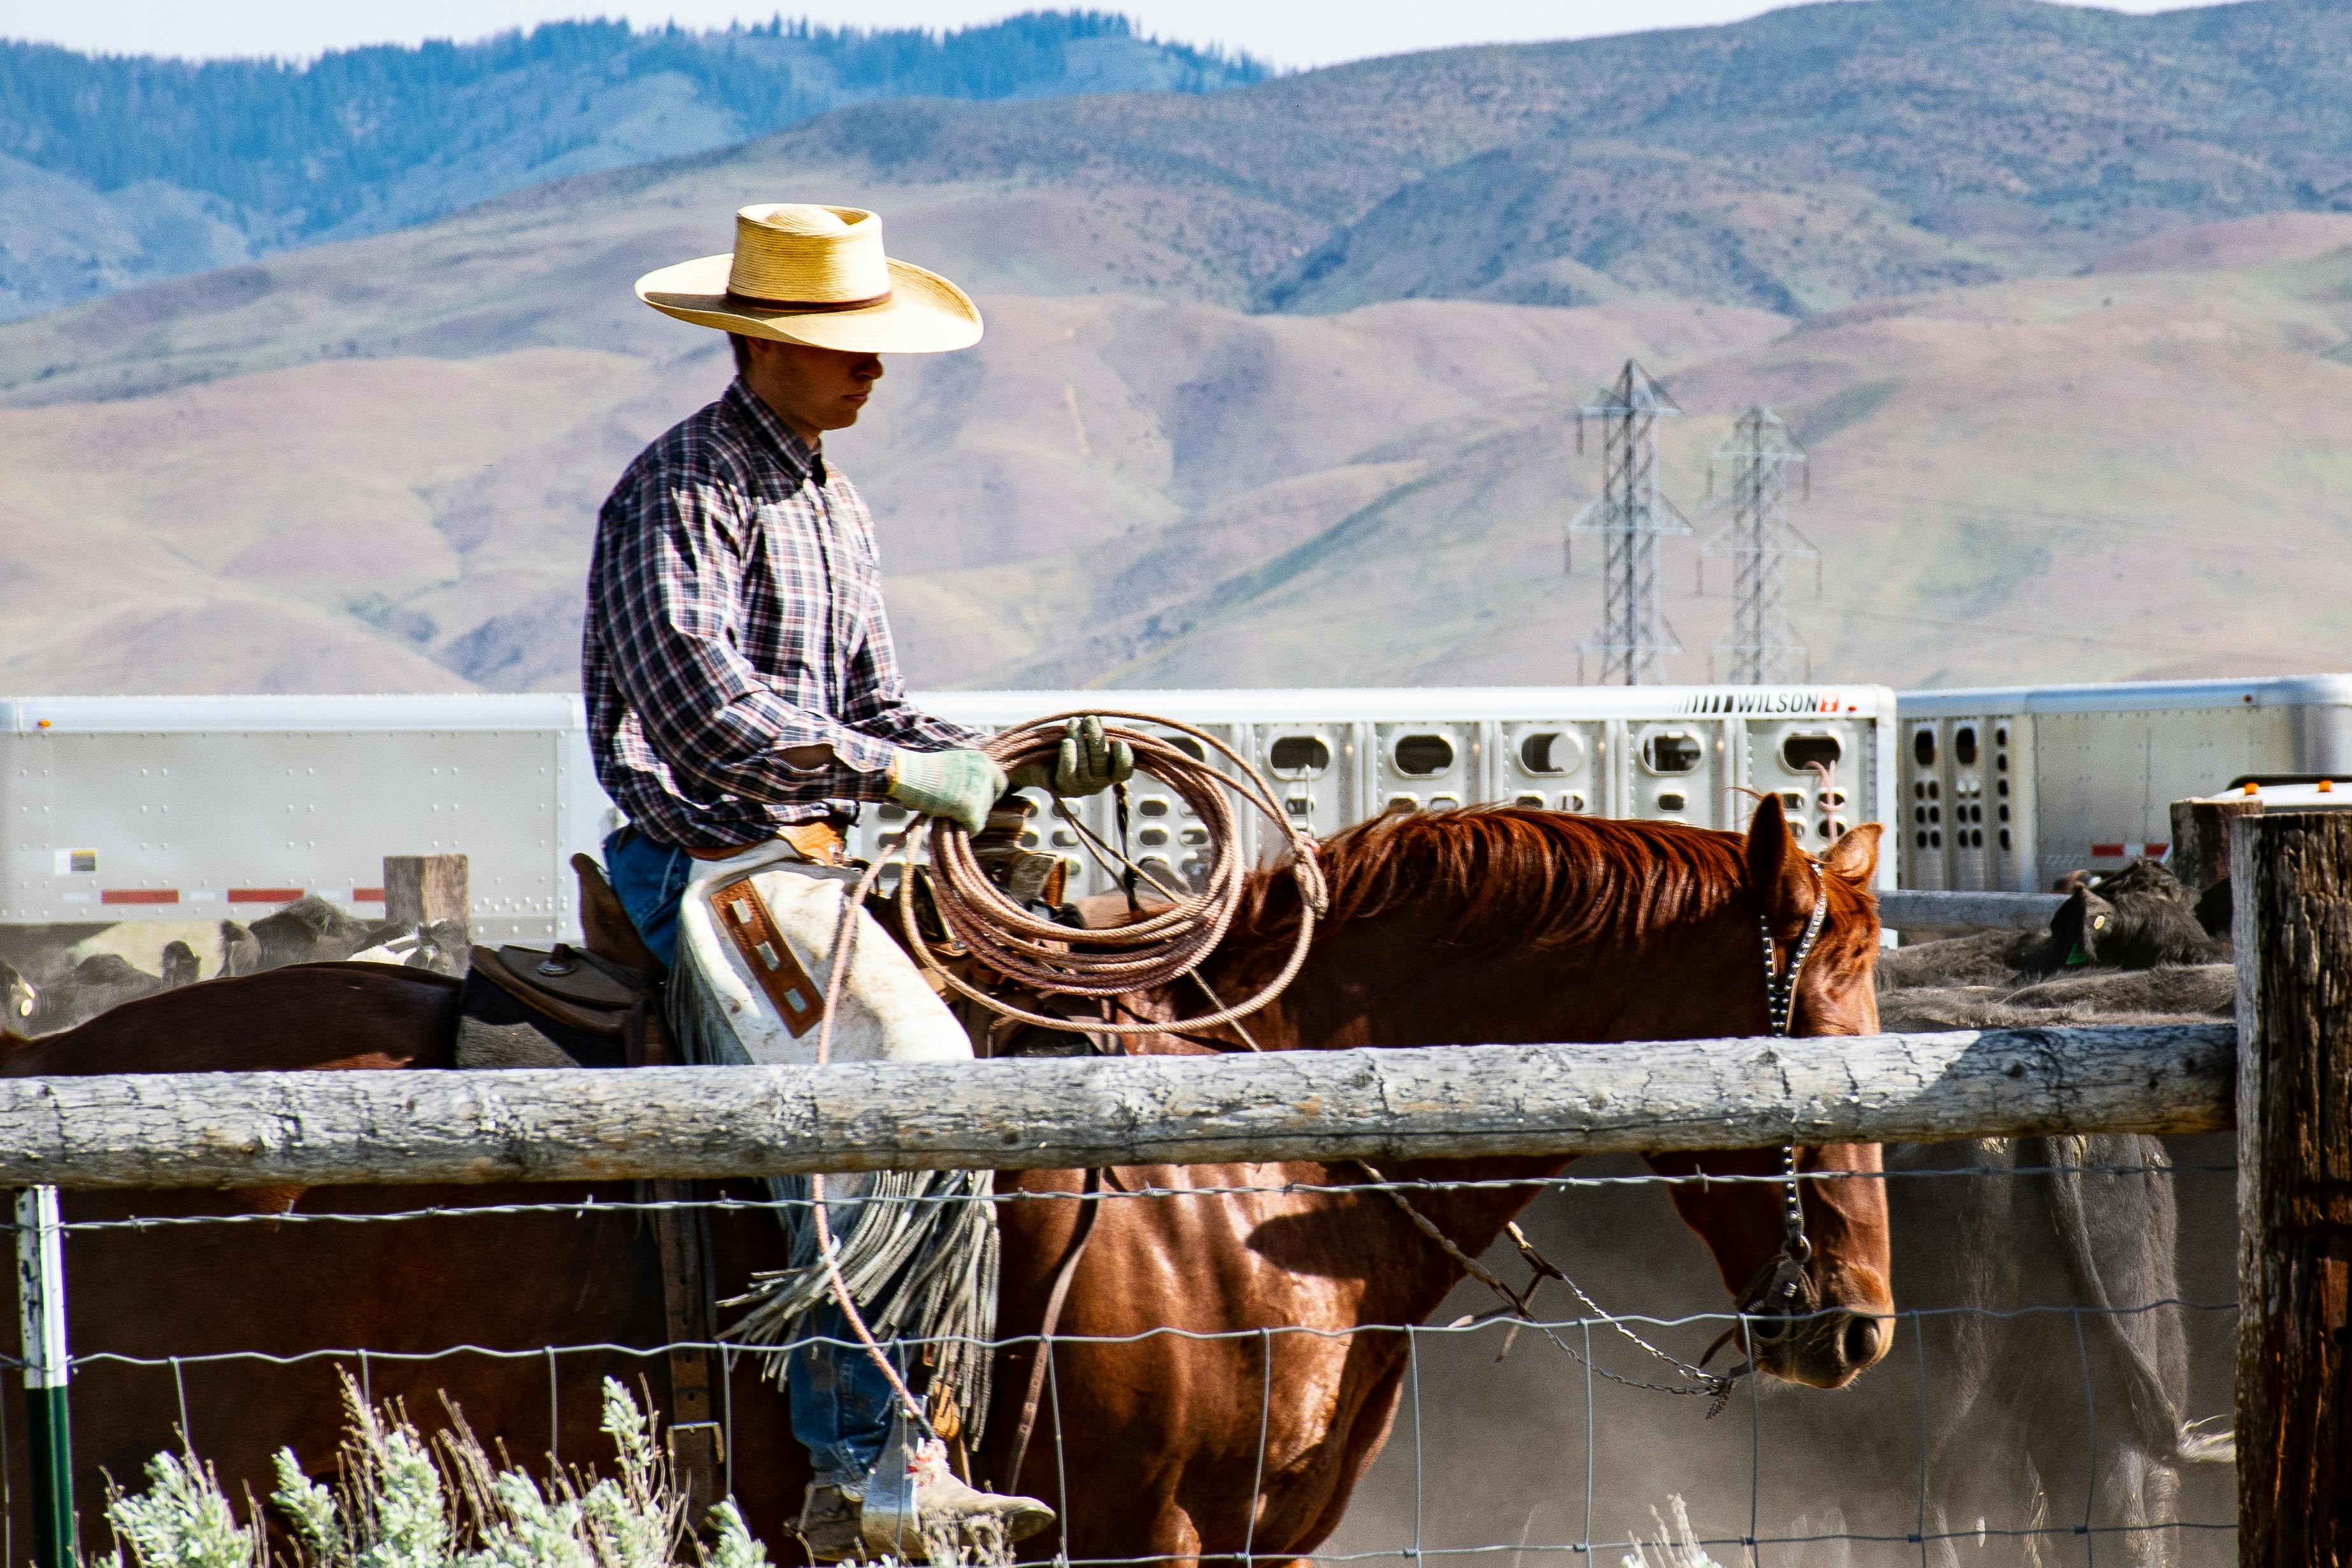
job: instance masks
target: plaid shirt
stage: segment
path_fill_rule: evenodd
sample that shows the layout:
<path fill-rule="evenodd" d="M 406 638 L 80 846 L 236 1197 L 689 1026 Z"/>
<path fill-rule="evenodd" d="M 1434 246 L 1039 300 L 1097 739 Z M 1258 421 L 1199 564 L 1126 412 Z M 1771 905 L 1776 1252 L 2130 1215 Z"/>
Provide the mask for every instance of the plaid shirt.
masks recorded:
<path fill-rule="evenodd" d="M 856 801 L 883 798 L 893 749 L 932 751 L 978 745 L 981 734 L 908 706 L 884 611 L 871 517 L 854 488 L 738 379 L 723 395 L 660 437 L 627 468 L 602 509 L 590 573 L 582 679 L 597 773 L 605 791 L 639 829 L 658 841 L 688 847 L 732 847 L 772 837 L 780 826 L 856 813 Z M 837 763 L 794 768 L 780 752 L 814 743 L 830 746 Z"/>

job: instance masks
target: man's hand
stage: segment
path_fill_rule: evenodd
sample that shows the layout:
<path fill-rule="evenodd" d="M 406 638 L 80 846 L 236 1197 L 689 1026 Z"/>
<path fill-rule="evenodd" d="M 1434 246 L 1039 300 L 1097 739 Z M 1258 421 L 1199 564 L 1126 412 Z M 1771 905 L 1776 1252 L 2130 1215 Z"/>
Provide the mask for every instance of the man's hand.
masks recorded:
<path fill-rule="evenodd" d="M 1045 763 L 1024 763 L 1011 774 L 1011 787 L 1046 787 L 1065 798 L 1090 795 L 1129 779 L 1134 771 L 1133 749 L 1127 742 L 1108 740 L 1100 717 L 1069 718 L 1055 764 L 1049 768 Z"/>
<path fill-rule="evenodd" d="M 984 828 L 991 806 L 1007 788 L 1007 775 L 990 757 L 976 749 L 926 752 L 900 749 L 894 753 L 886 792 L 888 798 L 920 815 L 950 817 L 975 835 Z"/>

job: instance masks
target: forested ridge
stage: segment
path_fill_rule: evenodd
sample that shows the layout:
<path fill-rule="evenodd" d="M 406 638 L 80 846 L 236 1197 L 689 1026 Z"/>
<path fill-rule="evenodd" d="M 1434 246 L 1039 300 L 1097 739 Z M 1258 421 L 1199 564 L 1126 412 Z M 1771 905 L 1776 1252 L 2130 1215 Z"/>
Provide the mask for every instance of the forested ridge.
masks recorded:
<path fill-rule="evenodd" d="M 339 49 L 309 62 L 243 59 L 196 62 L 140 56 L 94 57 L 51 46 L 0 40 L 0 156 L 71 183 L 44 182 L 18 211 L 28 218 L 43 202 L 198 202 L 203 222 L 224 231 L 203 255 L 107 255 L 106 236 L 94 237 L 100 266 L 11 278 L 34 258 L 0 231 L 0 287 L 35 308 L 222 258 L 222 247 L 252 254 L 414 222 L 529 183 L 716 146 L 758 135 L 846 104 L 911 95 L 987 100 L 1103 90 L 1206 91 L 1263 79 L 1268 68 L 1248 58 L 1145 38 L 1120 15 L 1045 11 L 958 30 L 830 28 L 785 20 L 709 34 L 598 20 L 549 24 L 478 41 Z M 119 215 L 135 237 L 142 214 Z"/>

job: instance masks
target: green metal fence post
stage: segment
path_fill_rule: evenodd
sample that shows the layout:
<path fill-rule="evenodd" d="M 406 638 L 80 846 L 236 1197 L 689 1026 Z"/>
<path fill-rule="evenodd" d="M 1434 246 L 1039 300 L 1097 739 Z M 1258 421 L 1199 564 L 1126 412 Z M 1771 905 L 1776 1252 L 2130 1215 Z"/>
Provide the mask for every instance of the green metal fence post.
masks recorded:
<path fill-rule="evenodd" d="M 79 1557 L 68 1400 L 69 1375 L 61 1231 L 57 1189 L 49 1185 L 17 1190 L 15 1203 L 21 1339 L 30 1445 L 36 1562 L 39 1568 L 73 1568 Z"/>

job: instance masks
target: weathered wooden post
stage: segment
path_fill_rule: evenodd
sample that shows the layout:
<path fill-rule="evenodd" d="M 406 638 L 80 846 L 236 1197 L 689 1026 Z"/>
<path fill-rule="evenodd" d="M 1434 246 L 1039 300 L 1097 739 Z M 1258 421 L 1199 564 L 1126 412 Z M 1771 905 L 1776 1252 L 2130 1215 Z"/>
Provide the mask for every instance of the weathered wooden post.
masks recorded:
<path fill-rule="evenodd" d="M 2352 1447 L 2342 1426 L 2352 1407 L 2347 1387 L 2352 1325 L 2352 813 L 2308 812 L 2239 817 L 2231 826 L 2237 984 L 2241 1321 L 2236 1384 L 2236 1441 L 2240 1494 L 2239 1561 L 2248 1568 L 2322 1568 L 2352 1559 Z"/>
<path fill-rule="evenodd" d="M 470 947 L 469 858 L 459 853 L 425 856 L 386 856 L 383 861 L 386 921 L 416 927 L 434 938 L 443 958 L 433 966 L 446 973 L 462 975 L 467 968 Z"/>
<path fill-rule="evenodd" d="M 2241 816 L 2261 814 L 2263 808 L 2260 796 L 2226 795 L 2218 797 L 2188 799 L 2172 802 L 2169 811 L 2172 835 L 2169 865 L 2174 873 L 2190 889 L 2200 894 L 2231 876 L 2231 825 Z"/>
<path fill-rule="evenodd" d="M 39 1568 L 70 1568 L 79 1562 L 68 1407 L 69 1364 L 58 1190 L 51 1185 L 18 1189 L 15 1199 L 21 1348 L 28 1429 L 29 1468 L 33 1490 L 34 1560 Z"/>

